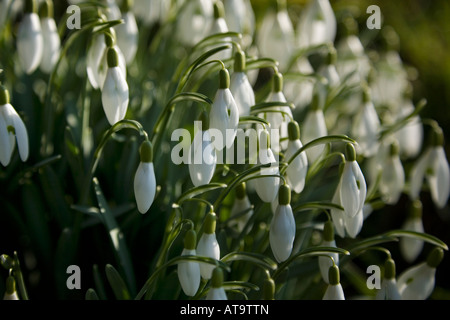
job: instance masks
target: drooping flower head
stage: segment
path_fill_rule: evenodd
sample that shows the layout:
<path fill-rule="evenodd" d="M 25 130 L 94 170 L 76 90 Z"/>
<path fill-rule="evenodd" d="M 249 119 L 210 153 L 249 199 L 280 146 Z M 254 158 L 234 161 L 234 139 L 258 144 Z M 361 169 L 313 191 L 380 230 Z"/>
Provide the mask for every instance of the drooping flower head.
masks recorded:
<path fill-rule="evenodd" d="M 424 229 L 422 218 L 422 213 L 423 211 L 422 202 L 418 199 L 411 203 L 411 206 L 409 210 L 408 215 L 402 226 L 402 229 L 405 230 L 423 233 Z M 423 241 L 419 239 L 410 238 L 406 237 L 402 237 L 399 244 L 401 253 L 403 257 L 407 262 L 411 263 L 418 257 L 422 250 L 424 245 Z"/>
<path fill-rule="evenodd" d="M 121 7 L 122 14 L 122 18 L 124 22 L 116 27 L 117 35 L 117 43 L 123 54 L 125 58 L 126 64 L 129 65 L 133 62 L 138 48 L 139 35 L 139 31 L 136 20 L 135 16 L 131 8 L 130 0 L 124 0 Z"/>
<path fill-rule="evenodd" d="M 286 170 L 286 178 L 288 183 L 295 192 L 300 194 L 303 190 L 305 185 L 306 176 L 308 168 L 308 161 L 307 157 L 306 152 L 302 152 L 297 156 L 295 157 L 289 165 Z M 291 121 L 288 125 L 288 143 L 287 148 L 285 152 L 285 158 L 288 162 L 294 154 L 295 155 L 297 151 L 301 149 L 303 145 L 300 139 L 300 131 L 298 123 L 295 121 Z"/>
<path fill-rule="evenodd" d="M 246 184 L 247 183 L 243 182 L 236 187 L 236 194 L 235 199 L 233 205 L 231 209 L 231 217 L 236 217 L 237 231 L 242 232 L 250 219 L 254 212 L 253 207 L 248 197 L 246 190 Z"/>
<path fill-rule="evenodd" d="M 28 158 L 29 150 L 28 134 L 24 123 L 14 108 L 10 103 L 10 98 L 9 91 L 2 85 L 0 85 L 0 161 L 5 167 L 9 164 L 17 141 L 18 150 L 21 160 L 25 162 Z"/>
<path fill-rule="evenodd" d="M 385 268 L 384 277 L 381 283 L 381 287 L 376 296 L 376 300 L 401 300 L 401 296 L 397 287 L 396 276 L 396 268 L 395 263 L 393 259 L 389 257 L 385 262 Z"/>
<path fill-rule="evenodd" d="M 41 17 L 40 21 L 42 30 L 43 40 L 43 51 L 42 60 L 40 64 L 40 68 L 43 72 L 48 74 L 51 73 L 59 58 L 61 49 L 61 41 L 58 32 L 55 20 L 53 14 L 53 0 L 45 0 L 42 4 Z"/>
<path fill-rule="evenodd" d="M 329 283 L 323 297 L 323 300 L 345 300 L 345 297 L 343 289 L 341 284 L 340 283 L 340 274 L 339 267 L 336 265 L 332 265 L 329 269 L 328 277 L 329 281 Z"/>
<path fill-rule="evenodd" d="M 151 206 L 154 200 L 156 193 L 156 181 L 153 162 L 153 149 L 152 145 L 150 141 L 146 140 L 141 144 L 140 151 L 140 163 L 136 172 L 134 180 L 134 189 L 135 197 L 137 205 L 139 212 L 143 214 L 147 212 Z"/>
<path fill-rule="evenodd" d="M 212 273 L 211 282 L 211 287 L 208 292 L 206 299 L 207 300 L 228 300 L 227 296 L 223 287 L 223 285 L 224 277 L 222 268 L 218 267 L 215 267 Z"/>
<path fill-rule="evenodd" d="M 6 282 L 6 289 L 3 298 L 3 300 L 19 300 L 19 297 L 16 288 L 16 283 L 14 277 L 10 275 L 7 279 Z"/>
<path fill-rule="evenodd" d="M 258 178 L 255 187 L 257 193 L 261 200 L 265 202 L 270 203 L 276 198 L 280 183 L 280 178 L 275 175 L 279 175 L 279 167 L 276 161 L 275 156 L 270 146 L 270 136 L 267 130 L 261 130 L 258 142 L 259 142 L 258 159 L 258 164 L 272 164 L 268 167 L 262 167 L 260 170 L 260 174 L 261 178 Z"/>
<path fill-rule="evenodd" d="M 190 261 L 179 263 L 177 267 L 179 281 L 184 293 L 188 296 L 194 296 L 196 293 L 199 287 L 201 279 L 200 272 L 200 267 L 198 262 Z M 184 240 L 184 248 L 181 254 L 182 256 L 186 256 L 190 255 L 195 256 L 196 254 L 196 250 L 197 236 L 195 230 L 191 229 L 187 231 Z"/>
<path fill-rule="evenodd" d="M 240 50 L 235 53 L 235 60 L 233 73 L 231 77 L 230 90 L 234 98 L 239 111 L 239 116 L 246 116 L 250 115 L 250 108 L 255 105 L 255 95 L 252 87 L 245 72 L 246 66 L 246 60 L 245 53 Z"/>
<path fill-rule="evenodd" d="M 326 283 L 330 283 L 328 278 L 329 274 L 329 270 L 334 264 L 339 265 L 339 255 L 336 253 L 327 253 L 328 257 L 326 256 L 319 256 L 318 260 L 320 271 L 323 279 Z M 336 247 L 336 243 L 334 237 L 334 226 L 332 221 L 328 221 L 324 223 L 323 236 L 323 241 L 322 245 L 328 247 Z"/>
<path fill-rule="evenodd" d="M 219 244 L 216 237 L 216 220 L 217 218 L 215 212 L 209 212 L 206 216 L 203 227 L 203 233 L 198 243 L 197 248 L 197 255 L 200 256 L 212 258 L 218 260 L 220 259 L 220 249 Z M 214 265 L 209 264 L 205 263 L 200 263 L 200 267 L 201 277 L 207 280 L 211 279 L 212 274 L 214 269 Z"/>

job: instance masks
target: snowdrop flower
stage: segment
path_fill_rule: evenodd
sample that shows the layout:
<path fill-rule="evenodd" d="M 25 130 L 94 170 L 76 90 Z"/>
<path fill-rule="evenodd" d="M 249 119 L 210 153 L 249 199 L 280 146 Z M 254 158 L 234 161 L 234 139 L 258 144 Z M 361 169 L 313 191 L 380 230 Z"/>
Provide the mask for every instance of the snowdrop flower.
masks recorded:
<path fill-rule="evenodd" d="M 235 60 L 233 73 L 231 77 L 230 88 L 231 93 L 234 98 L 239 111 L 239 116 L 246 116 L 250 115 L 250 108 L 255 105 L 255 95 L 252 87 L 245 72 L 246 64 L 246 59 L 244 51 L 237 51 L 235 54 Z"/>
<path fill-rule="evenodd" d="M 212 273 L 211 282 L 211 288 L 210 288 L 206 297 L 206 300 L 228 300 L 225 291 L 223 287 L 223 272 L 221 268 L 219 267 L 215 267 Z"/>
<path fill-rule="evenodd" d="M 339 257 L 338 253 L 328 253 L 327 256 L 319 256 L 318 258 L 319 268 L 323 279 L 326 283 L 330 283 L 328 278 L 329 274 L 329 270 L 334 264 L 339 266 Z M 323 236 L 323 241 L 322 246 L 331 247 L 336 248 L 336 243 L 334 237 L 334 227 L 332 221 L 328 221 L 324 223 Z"/>
<path fill-rule="evenodd" d="M 103 108 L 109 122 L 112 126 L 119 121 L 124 119 L 127 111 L 129 100 L 129 88 L 121 69 L 119 67 L 119 60 L 117 51 L 113 48 L 108 49 L 108 69 L 107 74 L 102 91 L 102 98 Z"/>
<path fill-rule="evenodd" d="M 209 29 L 209 35 L 213 35 L 218 34 L 225 33 L 229 31 L 225 18 L 224 8 L 221 1 L 215 1 L 213 4 L 214 13 L 213 18 L 211 25 Z M 228 59 L 232 57 L 232 47 L 221 51 L 212 56 L 210 59 L 215 59 L 224 60 Z M 231 41 L 231 38 L 224 38 L 223 41 Z"/>
<path fill-rule="evenodd" d="M 270 124 L 272 129 L 276 129 L 280 131 L 280 139 L 288 138 L 288 132 L 287 127 L 289 122 L 293 119 L 293 115 L 290 106 L 280 106 L 273 109 L 281 111 L 279 112 L 269 112 L 264 115 L 264 117 Z M 276 72 L 273 77 L 273 85 L 272 90 L 268 98 L 267 97 L 267 102 L 277 102 L 286 103 L 287 101 L 283 92 L 283 82 L 284 84 L 282 73 Z M 287 145 L 287 141 L 282 140 L 280 145 L 282 149 L 286 149 Z M 277 152 L 281 150 L 275 149 L 273 151 Z"/>
<path fill-rule="evenodd" d="M 340 273 L 338 265 L 334 265 L 329 268 L 328 280 L 329 278 L 329 283 L 323 297 L 323 300 L 345 300 L 345 296 L 343 290 L 343 289 L 340 283 Z"/>
<path fill-rule="evenodd" d="M 191 261 L 179 263 L 177 267 L 179 281 L 184 293 L 188 296 L 194 296 L 199 288 L 201 278 L 200 273 L 200 268 L 199 263 Z M 195 256 L 196 254 L 196 240 L 197 238 L 195 230 L 191 229 L 186 233 L 184 241 L 184 248 L 181 254 L 182 256 L 186 256 L 190 255 Z"/>
<path fill-rule="evenodd" d="M 109 48 L 114 48 L 118 55 L 118 65 L 121 70 L 123 75 L 126 79 L 127 74 L 125 57 L 116 43 L 116 34 L 112 27 L 109 31 L 103 34 L 96 34 L 88 50 L 87 59 L 87 72 L 89 81 L 94 89 L 102 89 L 105 81 L 108 70 L 108 64 L 107 57 Z"/>
<path fill-rule="evenodd" d="M 341 81 L 340 82 L 340 77 L 337 71 L 336 66 L 337 53 L 335 48 L 332 46 L 330 46 L 326 59 L 325 64 L 319 69 L 318 74 L 322 76 L 327 80 L 326 83 L 327 89 L 330 90 L 338 87 Z"/>
<path fill-rule="evenodd" d="M 264 17 L 256 41 L 261 55 L 272 58 L 279 62 L 279 67 L 283 72 L 287 68 L 294 50 L 294 41 L 295 39 L 293 26 L 287 11 L 285 0 L 279 0 L 277 3 L 277 11 L 270 10 Z"/>
<path fill-rule="evenodd" d="M 138 48 L 139 32 L 135 16 L 130 7 L 130 0 L 125 0 L 123 3 L 122 14 L 122 18 L 124 23 L 119 25 L 115 27 L 117 35 L 117 45 L 121 50 L 125 58 L 126 64 L 129 65 L 133 62 Z"/>
<path fill-rule="evenodd" d="M 387 158 L 385 162 L 381 171 L 381 177 L 379 189 L 386 204 L 393 204 L 397 203 L 400 197 L 404 187 L 405 183 L 405 175 L 404 171 L 399 155 L 399 149 L 398 144 L 395 142 L 390 145 L 390 153 Z"/>
<path fill-rule="evenodd" d="M 444 138 L 441 128 L 434 128 L 433 136 L 433 144 L 427 148 L 421 157 L 417 161 L 413 167 L 410 174 L 411 179 L 409 195 L 412 200 L 418 199 L 420 193 L 424 178 L 425 177 L 427 181 L 433 201 L 438 208 L 442 208 L 446 205 L 450 191 L 450 169 L 443 146 Z"/>
<path fill-rule="evenodd" d="M 246 48 L 252 43 L 254 31 L 255 31 L 255 17 L 251 3 L 249 0 L 224 0 L 225 17 L 229 31 L 236 32 L 242 34 L 243 38 L 241 42 L 243 47 Z"/>
<path fill-rule="evenodd" d="M 424 229 L 422 218 L 422 204 L 420 200 L 413 201 L 407 217 L 402 226 L 403 230 L 413 231 L 423 233 Z M 406 237 L 402 237 L 399 244 L 401 253 L 404 259 L 409 263 L 413 262 L 419 255 L 423 249 L 424 243 L 422 240 Z"/>
<path fill-rule="evenodd" d="M 171 5 L 172 1 L 168 0 L 134 0 L 134 4 L 132 10 L 136 17 L 142 21 L 147 25 L 152 25 L 158 22 L 163 22 L 167 20 Z"/>
<path fill-rule="evenodd" d="M 306 176 L 308 168 L 308 162 L 306 152 L 302 152 L 297 156 L 295 157 L 289 165 L 286 170 L 286 178 L 288 183 L 291 187 L 296 193 L 300 193 L 304 190 Z M 303 146 L 300 140 L 300 130 L 297 121 L 293 121 L 288 123 L 288 133 L 289 139 L 287 148 L 285 153 L 285 157 L 286 161 L 289 161 L 295 153 L 303 147 Z"/>
<path fill-rule="evenodd" d="M 358 211 L 358 213 L 353 217 L 351 217 L 344 213 L 343 216 L 344 224 L 346 232 L 346 235 L 351 238 L 355 238 L 358 235 L 362 228 L 364 220 L 366 214 L 364 213 L 371 209 L 370 205 L 364 205 L 362 209 Z"/>
<path fill-rule="evenodd" d="M 352 144 L 347 144 L 346 149 L 346 158 L 341 179 L 340 190 L 340 201 L 346 215 L 351 218 L 356 216 L 363 208 L 366 196 L 367 190 L 365 179 L 359 166 L 356 160 L 356 153 Z"/>
<path fill-rule="evenodd" d="M 407 158 L 415 158 L 420 152 L 422 146 L 423 140 L 423 128 L 420 116 L 416 115 L 410 119 L 406 125 L 394 133 L 395 138 L 398 140 L 400 149 L 400 156 Z M 414 111 L 414 107 L 410 99 L 404 99 L 397 118 L 399 120 L 404 118 L 409 115 Z"/>
<path fill-rule="evenodd" d="M 345 222 L 344 218 L 345 214 L 343 210 L 335 208 L 330 208 L 330 212 L 332 219 L 333 224 L 335 228 L 336 233 L 341 237 L 344 238 L 346 234 L 345 227 Z M 341 206 L 341 200 L 340 196 L 341 186 L 341 179 L 340 178 L 339 182 L 332 199 L 332 203 Z M 343 164 L 341 164 L 341 168 L 343 169 Z"/>
<path fill-rule="evenodd" d="M 221 150 L 225 145 L 227 149 L 233 145 L 236 135 L 239 122 L 239 111 L 233 96 L 230 90 L 230 77 L 227 69 L 221 69 L 219 75 L 219 86 L 212 105 L 209 117 L 210 119 L 210 128 L 219 130 L 221 132 L 223 140 L 223 144 L 215 143 L 216 150 Z"/>
<path fill-rule="evenodd" d="M 42 28 L 43 42 L 44 43 L 42 60 L 40 64 L 40 68 L 43 72 L 48 74 L 51 73 L 59 58 L 60 54 L 60 50 L 61 43 L 56 24 L 53 15 L 53 3 L 51 0 L 47 0 L 43 2 L 43 9 L 40 21 L 41 27 Z"/>
<path fill-rule="evenodd" d="M 279 198 L 279 204 L 272 219 L 269 232 L 269 239 L 272 252 L 278 262 L 282 262 L 288 259 L 291 254 L 296 232 L 296 226 L 295 221 L 290 203 L 291 197 L 291 191 L 288 185 L 281 185 L 279 191 L 278 200 Z"/>
<path fill-rule="evenodd" d="M 19 300 L 18 294 L 16 290 L 16 285 L 15 280 L 13 276 L 8 276 L 7 280 L 6 281 L 6 289 L 4 295 L 3 300 Z"/>
<path fill-rule="evenodd" d="M 284 92 L 286 97 L 288 101 L 292 101 L 296 109 L 303 110 L 311 103 L 314 91 L 315 82 L 314 78 L 310 77 L 310 78 L 299 79 L 295 79 L 295 81 L 286 81 L 284 88 Z M 309 75 L 313 74 L 314 70 L 309 61 L 306 57 L 299 57 L 295 62 L 290 70 L 294 73 Z"/>
<path fill-rule="evenodd" d="M 253 207 L 247 195 L 246 190 L 246 186 L 245 182 L 236 187 L 236 196 L 234 200 L 233 207 L 232 205 L 230 216 L 233 217 L 237 217 L 237 231 L 242 232 L 250 219 L 254 212 Z"/>
<path fill-rule="evenodd" d="M 397 286 L 403 300 L 426 300 L 431 294 L 435 285 L 435 275 L 437 266 L 441 263 L 444 254 L 442 248 L 436 247 L 429 254 L 426 261 L 411 267 L 403 272 L 397 279 Z"/>
<path fill-rule="evenodd" d="M 213 212 L 209 212 L 206 216 L 203 229 L 203 233 L 198 243 L 197 248 L 197 255 L 200 256 L 212 258 L 218 260 L 220 259 L 220 248 L 216 238 L 215 229 L 216 231 L 216 214 Z M 209 264 L 205 263 L 200 263 L 200 267 L 201 277 L 207 280 L 211 279 L 214 268 L 214 265 Z"/>
<path fill-rule="evenodd" d="M 28 134 L 24 122 L 10 103 L 9 91 L 2 85 L 0 87 L 0 161 L 5 168 L 10 162 L 15 146 L 15 141 L 17 141 L 18 150 L 21 160 L 25 162 L 28 158 L 29 153 Z"/>
<path fill-rule="evenodd" d="M 208 121 L 206 116 L 202 113 L 202 128 L 195 135 L 191 146 L 189 152 L 191 158 L 189 162 L 189 173 L 194 186 L 198 186 L 208 184 L 211 180 L 215 171 L 217 160 L 216 151 L 211 141 L 211 136 L 208 127 Z"/>
<path fill-rule="evenodd" d="M 137 205 L 139 212 L 143 214 L 147 212 L 151 206 L 154 200 L 156 192 L 156 181 L 153 162 L 153 149 L 152 145 L 150 141 L 146 140 L 141 144 L 140 151 L 140 163 L 136 172 L 134 180 L 134 189 L 135 197 Z"/>
<path fill-rule="evenodd" d="M 271 164 L 271 166 L 262 168 L 260 170 L 260 174 L 261 178 L 256 179 L 258 180 L 255 186 L 255 189 L 258 195 L 263 202 L 271 203 L 277 195 L 280 183 L 280 178 L 273 175 L 279 175 L 279 167 L 277 163 L 273 152 L 270 146 L 270 138 L 269 133 L 265 130 L 260 131 L 259 143 L 258 160 L 259 164 Z"/>
<path fill-rule="evenodd" d="M 18 28 L 17 41 L 17 49 L 20 63 L 25 73 L 30 74 L 34 72 L 39 66 L 43 57 L 44 45 L 42 31 L 38 14 L 36 12 L 36 0 L 27 0 L 25 4 L 25 12 Z"/>
<path fill-rule="evenodd" d="M 213 0 L 189 0 L 184 3 L 179 12 L 177 18 L 178 25 L 177 26 L 177 30 L 178 40 L 184 45 L 189 46 L 193 46 L 206 36 L 214 14 L 213 4 Z"/>
<path fill-rule="evenodd" d="M 377 152 L 379 144 L 378 140 L 378 136 L 380 128 L 380 121 L 371 98 L 371 97 L 367 87 L 363 92 L 363 106 L 361 110 L 357 113 L 354 119 L 352 127 L 352 135 L 358 139 L 358 153 L 359 153 L 366 157 L 371 157 Z"/>
<path fill-rule="evenodd" d="M 376 300 L 401 300 L 401 296 L 397 287 L 397 284 L 395 276 L 395 261 L 390 258 L 388 258 L 385 263 L 385 270 L 384 277 L 381 283 L 381 289 L 377 292 L 376 296 Z"/>
<path fill-rule="evenodd" d="M 319 95 L 316 93 L 313 98 L 311 108 L 308 112 L 305 118 L 304 122 L 302 135 L 303 143 L 308 143 L 318 138 L 328 135 L 328 131 L 326 125 L 324 114 L 322 108 L 319 107 Z M 309 162 L 312 163 L 314 162 L 321 156 L 325 149 L 325 145 L 319 145 L 308 149 L 306 152 Z"/>
<path fill-rule="evenodd" d="M 300 48 L 305 48 L 330 42 L 334 42 L 336 34 L 337 25 L 335 16 L 332 8 L 328 0 L 312 0 L 307 6 L 302 13 L 297 26 L 298 42 Z"/>

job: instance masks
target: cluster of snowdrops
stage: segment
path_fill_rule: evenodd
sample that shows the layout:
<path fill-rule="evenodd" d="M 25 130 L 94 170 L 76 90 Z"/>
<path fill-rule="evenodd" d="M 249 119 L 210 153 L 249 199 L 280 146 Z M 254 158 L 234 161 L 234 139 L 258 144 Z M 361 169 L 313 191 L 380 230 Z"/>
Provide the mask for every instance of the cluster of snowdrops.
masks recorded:
<path fill-rule="evenodd" d="M 141 139 L 139 153 L 140 160 L 134 175 L 134 198 L 138 212 L 149 216 L 166 191 L 166 182 L 158 178 L 160 171 L 177 170 L 184 179 L 182 191 L 173 191 L 177 199 L 166 204 L 164 213 L 167 225 L 155 266 L 136 298 L 150 297 L 158 288 L 158 282 L 168 271 L 177 273 L 179 297 L 227 299 L 228 295 L 269 299 L 294 298 L 296 284 L 306 276 L 292 272 L 305 261 L 314 262 L 315 282 L 323 299 L 346 299 L 345 291 L 341 283 L 341 273 L 352 258 L 371 250 L 385 252 L 382 282 L 369 299 L 428 299 L 435 287 L 435 273 L 447 247 L 441 240 L 423 232 L 421 192 L 426 189 L 438 209 L 446 206 L 450 190 L 449 167 L 445 153 L 443 132 L 436 121 L 419 117 L 424 101 L 414 105 L 408 75 L 394 45 L 380 52 L 376 61 L 371 60 L 359 38 L 356 20 L 348 16 L 338 42 L 336 17 L 328 0 L 311 0 L 303 7 L 294 26 L 285 1 L 274 1 L 262 18 L 255 17 L 250 0 L 184 0 L 69 2 L 80 7 L 83 19 L 80 30 L 65 30 L 63 42 L 56 24 L 51 0 L 37 1 L 28 0 L 17 6 L 18 1 L 1 1 L 0 26 L 4 35 L 6 26 L 17 16 L 16 54 L 19 72 L 30 76 L 37 73 L 48 82 L 43 100 L 49 102 L 54 78 L 70 55 L 70 42 L 81 34 L 88 34 L 87 53 L 83 56 L 81 69 L 92 90 L 100 92 L 103 115 L 107 121 L 102 138 L 96 143 L 86 187 L 76 209 L 83 211 L 90 196 L 89 189 L 94 185 L 101 212 L 107 212 L 108 204 L 95 177 L 105 145 L 125 129 L 135 130 Z M 132 106 L 131 85 L 136 74 L 137 54 L 153 48 L 142 47 L 142 33 L 159 25 L 160 33 L 181 49 L 170 84 L 154 82 L 170 93 L 160 110 L 149 109 L 154 126 L 146 127 Z M 0 96 L 0 161 L 5 168 L 18 159 L 13 156 L 16 144 L 21 161 L 26 162 L 29 156 L 27 125 L 11 103 L 10 85 L 6 76 L 2 80 Z M 366 239 L 358 237 L 369 215 L 385 206 L 397 204 L 402 195 L 407 195 L 410 208 L 402 229 L 391 230 Z M 110 283 L 122 294 L 130 291 L 130 267 L 124 261 L 124 239 L 114 218 L 105 218 L 114 249 L 118 252 L 123 274 L 109 265 Z M 28 298 L 17 258 L 3 255 L 1 263 L 10 270 L 4 299 Z M 404 260 L 414 265 L 397 276 L 391 253 L 381 244 L 397 240 Z M 202 125 L 190 139 L 172 135 L 177 125 L 191 128 L 194 121 Z M 176 143 L 163 161 L 156 161 L 168 139 Z M 258 265 L 254 273 L 240 277 L 233 270 Z M 431 244 L 425 261 L 415 263 L 426 243 Z M 44 152 L 50 149 L 51 137 L 43 135 Z M 91 299 L 99 298 L 96 289 L 90 288 L 85 296 Z M 180 105 L 189 111 L 182 117 L 177 115 Z M 424 139 L 424 127 L 429 127 L 430 139 Z M 407 172 L 403 165 L 404 160 L 413 163 Z M 198 213 L 190 214 L 183 208 L 188 205 Z M 146 59 L 157 59 L 149 53 Z M 138 69 L 143 75 L 150 71 Z"/>

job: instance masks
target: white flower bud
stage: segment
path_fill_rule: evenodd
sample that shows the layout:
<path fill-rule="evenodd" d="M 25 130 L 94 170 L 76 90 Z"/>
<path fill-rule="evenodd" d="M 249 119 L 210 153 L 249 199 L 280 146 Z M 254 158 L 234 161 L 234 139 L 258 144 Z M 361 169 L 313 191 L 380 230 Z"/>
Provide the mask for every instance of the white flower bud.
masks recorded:
<path fill-rule="evenodd" d="M 177 32 L 176 32 L 178 40 L 183 44 L 187 46 L 193 46 L 205 37 L 208 33 L 208 29 L 213 18 L 213 0 L 191 0 L 186 2 L 183 8 L 179 13 L 177 17 Z"/>
<path fill-rule="evenodd" d="M 395 261 L 390 258 L 388 258 L 385 263 L 385 276 L 381 283 L 381 287 L 378 291 L 376 295 L 376 300 L 401 300 L 401 296 L 399 291 L 397 287 L 397 283 L 395 277 Z"/>
<path fill-rule="evenodd" d="M 235 56 L 235 64 L 234 71 L 231 77 L 230 88 L 231 93 L 234 98 L 239 111 L 239 116 L 246 116 L 250 115 L 250 108 L 255 105 L 255 95 L 252 87 L 245 72 L 245 54 L 242 52 L 237 52 Z"/>
<path fill-rule="evenodd" d="M 383 198 L 386 204 L 393 204 L 397 203 L 400 197 L 404 187 L 405 183 L 405 175 L 404 171 L 403 166 L 399 157 L 397 144 L 392 144 L 391 147 L 390 153 L 382 166 L 380 184 L 379 188 Z"/>
<path fill-rule="evenodd" d="M 200 268 L 199 263 L 191 261 L 179 263 L 177 267 L 179 281 L 184 293 L 188 296 L 194 296 L 196 293 L 199 287 L 201 279 L 200 278 Z M 195 244 L 196 246 L 196 234 L 194 230 L 187 231 L 185 238 L 185 243 L 184 248 L 181 254 L 183 256 L 189 255 L 196 256 Z"/>
<path fill-rule="evenodd" d="M 124 23 L 119 25 L 116 27 L 117 35 L 117 45 L 121 50 L 124 56 L 127 65 L 130 65 L 133 61 L 135 57 L 138 47 L 139 36 L 139 32 L 135 17 L 132 11 L 124 12 L 122 16 Z"/>
<path fill-rule="evenodd" d="M 307 157 L 306 152 L 302 152 L 290 163 L 286 170 L 286 178 L 288 183 L 291 187 L 296 193 L 300 193 L 303 191 L 308 168 L 308 161 Z M 288 124 L 289 139 L 288 144 L 285 154 L 285 158 L 287 161 L 303 146 L 299 138 L 300 135 L 298 126 L 295 121 Z"/>
<path fill-rule="evenodd" d="M 319 256 L 318 258 L 319 268 L 323 279 L 326 283 L 330 283 L 328 278 L 329 274 L 329 270 L 334 264 L 339 265 L 339 257 L 338 253 L 327 253 L 327 256 Z M 333 222 L 328 221 L 324 223 L 323 239 L 322 246 L 337 248 L 336 243 L 334 237 L 334 229 Z"/>
<path fill-rule="evenodd" d="M 310 110 L 306 116 L 304 123 L 302 127 L 302 138 L 304 145 L 316 139 L 327 135 L 328 131 L 326 125 L 325 118 L 322 109 L 317 109 L 315 110 Z M 325 149 L 325 145 L 319 145 L 308 149 L 306 152 L 309 162 L 312 163 L 314 162 L 321 156 Z"/>
<path fill-rule="evenodd" d="M 217 160 L 216 151 L 211 142 L 211 137 L 208 129 L 205 131 L 198 131 L 195 136 L 189 151 L 191 157 L 189 165 L 189 170 L 190 176 L 194 186 L 198 186 L 208 184 L 211 180 L 214 174 L 216 166 Z"/>
<path fill-rule="evenodd" d="M 228 300 L 225 291 L 223 287 L 223 271 L 219 268 L 221 267 L 216 267 L 213 271 L 211 279 L 211 288 L 210 288 L 206 297 L 206 300 Z"/>
<path fill-rule="evenodd" d="M 280 178 L 273 175 L 279 175 L 279 167 L 276 161 L 274 154 L 270 147 L 266 146 L 263 146 L 264 140 L 268 141 L 269 137 L 267 131 L 262 131 L 260 138 L 260 144 L 258 162 L 260 164 L 271 164 L 271 166 L 261 168 L 259 173 L 262 178 L 258 178 L 255 187 L 256 192 L 260 198 L 264 202 L 271 203 L 275 198 L 278 192 L 279 187 L 280 183 Z"/>
<path fill-rule="evenodd" d="M 220 259 L 220 248 L 216 236 L 215 232 L 216 226 L 216 217 L 215 213 L 209 213 L 206 217 L 204 225 L 204 231 L 198 243 L 197 248 L 197 255 L 200 256 L 212 258 L 218 260 Z M 207 280 L 211 279 L 214 268 L 214 265 L 204 263 L 200 263 L 200 267 L 201 277 Z"/>
<path fill-rule="evenodd" d="M 252 41 L 255 28 L 255 16 L 250 0 L 224 0 L 225 17 L 229 30 L 235 32 L 241 33 L 243 37 L 242 44 L 244 48 L 250 45 Z"/>
<path fill-rule="evenodd" d="M 138 208 L 139 212 L 143 214 L 147 212 L 151 206 L 154 200 L 156 193 L 156 181 L 153 163 L 153 152 L 151 144 L 149 141 L 144 141 L 140 148 L 140 154 L 141 160 L 135 175 L 134 182 L 134 189 L 136 201 Z"/>
<path fill-rule="evenodd" d="M 59 58 L 60 54 L 60 49 L 61 43 L 57 28 L 55 21 L 52 17 L 45 17 L 41 19 L 41 23 L 43 39 L 44 46 L 43 47 L 43 53 L 42 60 L 40 64 L 40 68 L 43 72 L 48 74 L 52 72 Z"/>
<path fill-rule="evenodd" d="M 340 283 L 340 273 L 339 269 L 337 265 L 332 265 L 329 269 L 328 280 L 329 278 L 329 283 L 322 299 L 323 300 L 345 300 L 345 297 L 343 289 Z"/>

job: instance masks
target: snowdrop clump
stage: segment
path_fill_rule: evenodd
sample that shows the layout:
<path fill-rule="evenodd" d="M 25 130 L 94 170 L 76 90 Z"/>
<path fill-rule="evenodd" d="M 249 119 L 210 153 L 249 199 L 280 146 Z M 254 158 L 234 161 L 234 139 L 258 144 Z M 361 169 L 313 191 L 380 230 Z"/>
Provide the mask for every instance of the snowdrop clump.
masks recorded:
<path fill-rule="evenodd" d="M 425 222 L 435 212 L 446 218 L 450 188 L 450 169 L 447 156 L 445 127 L 420 113 L 427 105 L 417 95 L 399 51 L 394 31 L 388 27 L 368 38 L 356 18 L 326 0 L 311 0 L 294 6 L 291 1 L 201 0 L 68 1 L 81 9 L 81 29 L 64 28 L 68 16 L 64 3 L 50 0 L 4 1 L 0 2 L 0 182 L 5 240 L 26 256 L 2 254 L 0 264 L 7 270 L 4 300 L 29 299 L 44 289 L 40 279 L 33 282 L 22 275 L 37 271 L 45 281 L 45 290 L 57 289 L 70 297 L 60 276 L 67 270 L 55 270 L 70 261 L 83 266 L 92 263 L 91 257 L 99 258 L 91 280 L 83 273 L 86 299 L 152 299 L 226 300 L 231 299 L 341 300 L 364 297 L 368 299 L 431 299 L 439 296 L 437 272 L 449 247 Z M 367 260 L 381 266 L 380 287 L 375 290 L 365 287 Z M 53 260 L 56 276 L 40 267 Z M 103 283 L 99 264 L 104 263 L 107 282 Z M 382 251 L 384 260 L 373 252 Z M 28 270 L 35 260 L 36 270 Z"/>

